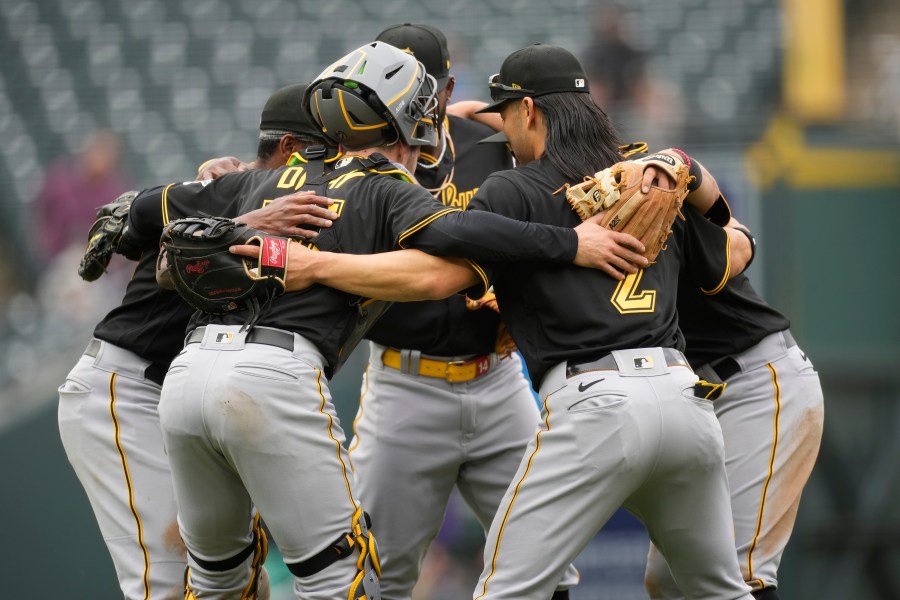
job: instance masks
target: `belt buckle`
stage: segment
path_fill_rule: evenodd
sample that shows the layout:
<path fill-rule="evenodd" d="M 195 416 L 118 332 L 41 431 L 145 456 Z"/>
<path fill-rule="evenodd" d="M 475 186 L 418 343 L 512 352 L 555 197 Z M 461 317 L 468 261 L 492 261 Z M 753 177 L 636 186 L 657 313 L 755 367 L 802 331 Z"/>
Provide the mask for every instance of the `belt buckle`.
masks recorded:
<path fill-rule="evenodd" d="M 449 361 L 446 363 L 445 374 L 445 378 L 447 381 L 452 383 L 466 381 L 451 374 L 451 368 L 457 366 L 465 366 L 468 361 L 460 360 L 455 361 Z"/>
<path fill-rule="evenodd" d="M 470 360 L 450 361 L 447 362 L 446 379 L 450 382 L 463 382 L 475 379 L 487 373 L 491 367 L 491 359 L 490 355 L 483 355 Z M 459 377 L 452 376 L 450 372 L 451 367 L 456 366 L 465 367 L 463 366 L 474 365 L 475 369 L 475 373 L 471 376 L 467 375 L 462 375 Z"/>

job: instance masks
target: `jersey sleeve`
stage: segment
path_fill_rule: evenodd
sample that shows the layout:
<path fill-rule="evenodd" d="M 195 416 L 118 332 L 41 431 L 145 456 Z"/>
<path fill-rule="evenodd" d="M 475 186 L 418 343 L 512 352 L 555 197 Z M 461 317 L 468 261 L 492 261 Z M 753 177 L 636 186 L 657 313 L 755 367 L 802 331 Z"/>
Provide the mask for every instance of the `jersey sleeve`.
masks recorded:
<path fill-rule="evenodd" d="M 523 195 L 521 190 L 510 180 L 501 174 L 497 173 L 490 176 L 484 181 L 469 204 L 469 209 L 485 211 L 522 221 L 530 221 L 532 217 L 527 203 L 514 201 Z"/>
<path fill-rule="evenodd" d="M 213 181 L 194 181 L 170 184 L 142 191 L 135 199 L 129 212 L 130 237 L 137 245 L 148 246 L 157 243 L 163 228 L 172 221 L 202 213 L 228 217 L 237 216 L 235 211 L 239 194 L 235 179 L 225 176 Z"/>
<path fill-rule="evenodd" d="M 400 239 L 401 246 L 408 245 L 435 255 L 456 256 L 481 262 L 551 261 L 569 263 L 574 260 L 578 244 L 577 235 L 573 229 L 528 222 L 530 215 L 522 203 L 502 201 L 517 198 L 520 194 L 514 184 L 502 177 L 491 176 L 484 183 L 469 205 L 469 210 L 446 215 L 414 236 L 408 234 Z"/>
<path fill-rule="evenodd" d="M 729 278 L 731 265 L 729 240 L 727 231 L 704 217 L 690 205 L 684 205 L 682 210 L 685 215 L 683 244 L 684 248 L 684 259 L 681 263 L 690 281 L 705 295 L 715 295 L 723 289 Z"/>

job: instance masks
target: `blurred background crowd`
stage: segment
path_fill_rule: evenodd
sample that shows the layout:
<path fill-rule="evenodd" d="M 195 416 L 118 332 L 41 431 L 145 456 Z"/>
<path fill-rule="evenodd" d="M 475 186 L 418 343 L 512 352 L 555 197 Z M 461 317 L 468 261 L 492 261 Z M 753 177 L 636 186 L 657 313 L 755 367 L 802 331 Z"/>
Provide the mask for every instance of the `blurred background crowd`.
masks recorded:
<path fill-rule="evenodd" d="M 653 148 L 678 145 L 699 158 L 717 177 L 738 218 L 754 228 L 761 248 L 750 277 L 769 302 L 792 319 L 792 330 L 820 370 L 826 399 L 826 426 L 821 457 L 804 497 L 794 538 L 781 567 L 783 598 L 899 598 L 900 594 L 900 474 L 895 467 L 900 419 L 900 318 L 894 302 L 900 292 L 900 275 L 891 262 L 900 248 L 895 231 L 900 220 L 900 5 L 894 0 L 636 0 L 620 3 L 603 0 L 191 0 L 0 0 L 0 217 L 5 225 L 0 247 L 0 478 L 5 484 L 0 509 L 14 522 L 0 552 L 2 570 L 23 583 L 23 589 L 93 590 L 83 597 L 115 597 L 115 577 L 85 499 L 61 452 L 55 418 L 56 389 L 83 349 L 97 320 L 120 301 L 131 267 L 119 259 L 101 280 L 88 285 L 75 274 L 95 209 L 123 191 L 194 178 L 198 164 L 213 156 L 254 157 L 261 106 L 275 88 L 312 78 L 329 62 L 372 38 L 389 23 L 414 22 L 436 25 L 449 37 L 456 99 L 488 100 L 486 81 L 510 52 L 534 42 L 564 46 L 583 58 L 593 94 L 628 140 L 644 140 Z M 625 514 L 616 517 L 579 559 L 583 583 L 571 596 L 583 599 L 644 598 L 641 578 L 647 540 L 640 527 Z M 480 569 L 482 533 L 461 502 L 453 502 L 416 593 L 418 600 L 467 598 Z M 353 420 L 364 358 L 362 347 L 330 386 L 342 420 Z M 273 599 L 288 586 L 273 563 Z"/>

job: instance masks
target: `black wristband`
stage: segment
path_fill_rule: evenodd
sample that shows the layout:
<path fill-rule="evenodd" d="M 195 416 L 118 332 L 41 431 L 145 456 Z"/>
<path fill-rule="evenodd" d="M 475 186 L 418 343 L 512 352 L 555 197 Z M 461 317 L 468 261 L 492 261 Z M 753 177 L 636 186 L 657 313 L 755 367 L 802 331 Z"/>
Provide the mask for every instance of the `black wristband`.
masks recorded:
<path fill-rule="evenodd" d="M 689 177 L 687 187 L 689 193 L 693 192 L 701 187 L 702 181 L 702 171 L 698 162 L 690 157 L 687 153 L 677 148 L 671 148 L 674 152 L 678 153 L 689 168 Z"/>
<path fill-rule="evenodd" d="M 702 171 L 699 164 L 696 160 L 691 160 L 689 170 L 689 174 L 691 178 L 687 186 L 688 191 L 692 192 L 696 190 L 701 186 L 703 177 L 702 175 Z"/>
<path fill-rule="evenodd" d="M 747 262 L 743 270 L 745 271 L 752 263 L 756 253 L 756 243 L 755 239 L 748 229 L 742 226 L 732 226 L 731 228 L 735 230 L 739 231 L 745 235 L 748 239 L 750 243 L 751 247 L 751 257 Z"/>

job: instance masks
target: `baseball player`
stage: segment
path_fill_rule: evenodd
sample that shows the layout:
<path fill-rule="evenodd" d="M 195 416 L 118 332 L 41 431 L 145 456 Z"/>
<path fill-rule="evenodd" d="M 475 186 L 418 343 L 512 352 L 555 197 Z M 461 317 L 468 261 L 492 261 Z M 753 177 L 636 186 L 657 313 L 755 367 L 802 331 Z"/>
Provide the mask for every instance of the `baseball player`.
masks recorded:
<path fill-rule="evenodd" d="M 743 577 L 758 600 L 777 600 L 777 568 L 796 519 L 801 493 L 815 462 L 821 438 L 824 418 L 823 396 L 817 371 L 791 335 L 788 320 L 759 297 L 744 274 L 729 281 L 721 292 L 711 297 L 682 279 L 678 299 L 679 321 L 687 343 L 686 355 L 698 374 L 709 381 L 727 383 L 724 392 L 713 405 L 723 431 L 726 469 L 729 479 L 737 556 Z M 659 549 L 651 545 L 645 586 L 651 598 L 683 598 Z"/>
<path fill-rule="evenodd" d="M 398 304 L 389 309 L 369 331 L 370 348 L 350 452 L 359 493 L 377 528 L 382 569 L 381 584 L 383 597 L 399 600 L 411 598 L 428 547 L 439 531 L 452 490 L 456 486 L 486 532 L 540 416 L 518 358 L 497 343 L 504 335 L 498 313 L 488 308 L 473 311 L 462 294 L 444 300 Z M 512 168 L 511 157 L 500 144 L 476 144 L 492 131 L 473 121 L 445 115 L 454 85 L 446 39 L 441 31 L 431 26 L 407 23 L 386 28 L 376 39 L 412 53 L 437 81 L 439 136 L 437 146 L 423 148 L 415 172 L 416 179 L 446 206 L 465 208 L 483 180 L 492 172 Z M 577 572 L 572 566 L 563 582 L 564 589 L 577 583 Z M 553 598 L 567 598 L 567 591 L 559 591 Z"/>
<path fill-rule="evenodd" d="M 495 265 L 495 285 L 505 320 L 541 391 L 542 417 L 492 523 L 485 551 L 485 565 L 474 598 L 548 599 L 567 566 L 621 504 L 645 522 L 652 539 L 668 559 L 676 580 L 690 598 L 753 598 L 742 579 L 732 549 L 731 516 L 720 429 L 710 401 L 695 394 L 710 389 L 693 372 L 678 347 L 683 347 L 675 307 L 679 274 L 683 272 L 698 286 L 715 293 L 730 277 L 742 271 L 752 253 L 745 235 L 718 227 L 686 205 L 687 221 L 676 221 L 667 249 L 650 268 L 619 278 L 573 267 L 526 262 Z M 580 220 L 553 191 L 617 159 L 618 135 L 590 98 L 582 66 L 572 54 L 557 47 L 536 45 L 511 54 L 491 82 L 492 110 L 500 110 L 510 144 L 524 166 L 489 176 L 469 205 L 539 222 L 572 226 Z M 289 290 L 310 279 L 378 297 L 410 300 L 421 287 L 415 275 L 434 258 L 415 253 L 355 256 L 305 252 L 296 247 L 292 264 L 305 273 L 298 280 L 289 274 Z M 702 184 L 694 201 L 709 208 Z"/>
<path fill-rule="evenodd" d="M 300 83 L 286 86 L 275 92 L 268 100 L 262 111 L 260 126 L 261 131 L 258 146 L 256 160 L 248 163 L 232 156 L 213 158 L 203 163 L 198 169 L 198 180 L 213 179 L 230 172 L 239 172 L 254 168 L 271 169 L 286 165 L 296 165 L 308 160 L 307 156 L 311 153 L 316 157 L 321 154 L 325 156 L 325 164 L 331 164 L 340 158 L 337 148 L 322 138 L 320 129 L 309 119 L 308 112 L 303 108 L 304 96 L 308 83 Z M 298 112 L 303 114 L 302 120 L 298 120 L 293 116 Z"/>
<path fill-rule="evenodd" d="M 253 525 L 262 513 L 295 579 L 295 594 L 309 599 L 379 597 L 375 548 L 363 517 L 343 443 L 344 435 L 330 400 L 327 380 L 351 351 L 358 334 L 379 310 L 363 299 L 321 286 L 301 293 L 281 295 L 261 315 L 241 310 L 219 316 L 196 314 L 184 348 L 168 370 L 159 405 L 160 420 L 173 477 L 181 533 L 188 550 L 187 597 L 216 598 L 237 595 L 253 584 L 257 566 L 251 558 L 261 543 Z M 597 264 L 610 241 L 631 236 L 613 236 L 590 222 L 579 231 L 521 223 L 493 215 L 468 213 L 441 205 L 412 181 L 409 171 L 418 158 L 418 146 L 436 144 L 433 112 L 435 81 L 413 57 L 389 45 L 374 42 L 338 60 L 322 74 L 309 93 L 316 121 L 328 120 L 326 135 L 358 153 L 343 158 L 328 172 L 311 164 L 231 174 L 205 184 L 188 182 L 147 190 L 134 199 L 127 227 L 133 243 L 155 244 L 170 214 L 189 209 L 198 212 L 226 197 L 234 200 L 225 214 L 234 216 L 300 188 L 311 188 L 331 198 L 339 218 L 311 242 L 317 249 L 366 254 L 408 244 L 446 254 L 496 260 L 526 258 Z M 585 247 L 598 251 L 585 257 Z"/>
<path fill-rule="evenodd" d="M 161 290 L 155 282 L 156 251 L 143 254 L 125 291 L 122 303 L 97 324 L 86 350 L 59 389 L 58 417 L 61 439 L 68 458 L 87 495 L 112 558 L 124 598 L 131 600 L 170 598 L 181 593 L 186 565 L 185 549 L 178 532 L 175 503 L 169 466 L 163 447 L 157 410 L 162 381 L 170 362 L 183 346 L 185 328 L 192 310 L 173 292 Z M 289 89 L 276 92 L 267 102 L 260 126 L 259 165 L 283 164 L 293 151 L 300 150 L 297 139 L 316 131 L 298 105 L 283 101 L 292 93 Z M 286 235 L 303 233 L 293 226 L 329 226 L 329 211 L 312 203 L 316 198 L 302 197 L 272 206 L 266 211 L 244 217 L 255 226 Z M 276 136 L 279 150 L 268 153 L 265 149 Z"/>
<path fill-rule="evenodd" d="M 619 282 L 594 272 L 571 269 L 546 270 L 534 265 L 510 265 L 495 275 L 495 289 L 506 320 L 535 382 L 540 382 L 543 424 L 532 440 L 491 528 L 475 598 L 544 598 L 567 562 L 575 557 L 621 504 L 642 520 L 690 598 L 751 598 L 727 549 L 731 547 L 731 516 L 722 453 L 721 432 L 709 402 L 693 395 L 697 378 L 681 353 L 675 301 L 679 271 L 706 291 L 715 292 L 729 276 L 742 272 L 749 253 L 732 254 L 729 235 L 687 208 L 687 222 L 677 221 L 667 249 L 650 268 Z M 471 206 L 546 223 L 571 224 L 578 221 L 563 201 L 549 202 L 553 190 L 615 160 L 606 157 L 620 145 L 604 113 L 592 103 L 584 70 L 572 54 L 558 47 L 534 45 L 510 54 L 490 83 L 492 104 L 483 111 L 500 112 L 505 133 L 522 168 L 488 177 Z M 544 545 L 529 544 L 537 531 L 543 531 Z"/>

